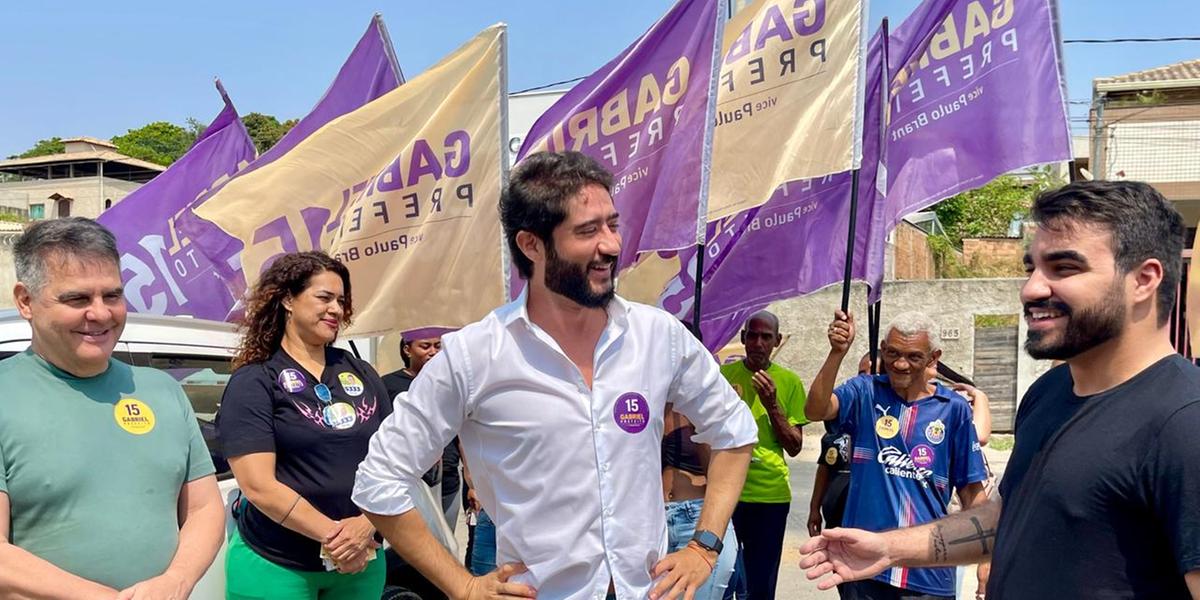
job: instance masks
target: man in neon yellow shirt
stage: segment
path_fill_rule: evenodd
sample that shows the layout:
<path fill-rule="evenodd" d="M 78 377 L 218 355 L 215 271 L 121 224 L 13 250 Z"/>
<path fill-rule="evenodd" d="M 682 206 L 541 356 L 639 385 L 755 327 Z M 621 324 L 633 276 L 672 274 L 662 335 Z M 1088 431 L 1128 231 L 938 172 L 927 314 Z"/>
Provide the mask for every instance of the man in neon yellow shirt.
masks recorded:
<path fill-rule="evenodd" d="M 749 600 L 773 600 L 791 496 L 788 467 L 784 455 L 796 456 L 802 449 L 802 426 L 808 422 L 804 417 L 805 391 L 798 374 L 770 361 L 772 353 L 781 343 L 777 316 L 769 312 L 761 311 L 751 316 L 741 332 L 741 340 L 746 350 L 746 359 L 722 366 L 722 374 L 750 408 L 758 426 L 759 436 L 740 499 L 732 517 L 741 547 L 741 558 Z"/>

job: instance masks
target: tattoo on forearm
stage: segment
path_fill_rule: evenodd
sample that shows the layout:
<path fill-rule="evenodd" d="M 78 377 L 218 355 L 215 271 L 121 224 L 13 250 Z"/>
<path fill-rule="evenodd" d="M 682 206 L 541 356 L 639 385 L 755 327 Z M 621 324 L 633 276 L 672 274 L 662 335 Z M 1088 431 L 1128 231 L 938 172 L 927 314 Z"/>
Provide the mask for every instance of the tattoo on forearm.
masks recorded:
<path fill-rule="evenodd" d="M 954 545 L 977 542 L 981 545 L 982 555 L 987 556 L 994 545 L 994 540 L 996 536 L 996 530 L 993 528 L 985 529 L 977 517 L 970 517 L 970 521 L 974 526 L 977 532 L 966 536 L 949 541 L 948 545 Z"/>
<path fill-rule="evenodd" d="M 938 563 L 945 561 L 948 557 L 948 549 L 943 534 L 943 525 L 937 525 L 932 532 L 930 537 L 932 550 L 933 562 Z"/>

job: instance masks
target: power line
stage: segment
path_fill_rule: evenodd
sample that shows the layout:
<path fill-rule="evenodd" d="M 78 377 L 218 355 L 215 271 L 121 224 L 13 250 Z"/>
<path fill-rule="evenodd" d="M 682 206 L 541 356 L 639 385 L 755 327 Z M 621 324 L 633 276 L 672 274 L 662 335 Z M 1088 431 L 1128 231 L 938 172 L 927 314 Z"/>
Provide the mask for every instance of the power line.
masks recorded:
<path fill-rule="evenodd" d="M 1194 36 L 1182 36 L 1180 37 L 1142 38 L 1120 38 L 1098 39 L 1070 39 L 1062 41 L 1065 44 L 1101 44 L 1124 43 L 1153 43 L 1170 42 L 1193 41 L 1200 41 L 1200 37 Z"/>
<path fill-rule="evenodd" d="M 1106 44 L 1129 43 L 1159 43 L 1182 42 L 1200 42 L 1200 36 L 1177 36 L 1173 37 L 1145 38 L 1095 38 L 1069 39 L 1063 40 L 1063 44 Z M 570 79 L 532 87 L 513 92 L 510 94 L 518 94 L 579 82 L 587 77 L 581 76 Z"/>
<path fill-rule="evenodd" d="M 577 82 L 586 78 L 586 76 L 582 76 L 574 78 L 524 89 L 514 92 L 510 92 L 510 95 L 534 91 Z"/>

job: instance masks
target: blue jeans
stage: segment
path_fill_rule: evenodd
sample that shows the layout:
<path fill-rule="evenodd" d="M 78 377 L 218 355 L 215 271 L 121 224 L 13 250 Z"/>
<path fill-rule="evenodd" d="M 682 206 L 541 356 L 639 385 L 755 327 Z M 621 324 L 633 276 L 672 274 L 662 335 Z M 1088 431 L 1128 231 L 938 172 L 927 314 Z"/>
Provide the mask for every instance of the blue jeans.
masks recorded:
<path fill-rule="evenodd" d="M 497 568 L 496 561 L 496 532 L 495 525 L 485 511 L 481 510 L 477 514 L 477 522 L 474 529 L 474 537 L 471 554 L 468 558 L 468 569 L 472 575 L 479 576 L 492 572 Z"/>
<path fill-rule="evenodd" d="M 684 548 L 692 538 L 703 506 L 703 499 L 696 499 L 666 503 L 666 516 L 668 532 L 668 552 L 674 552 Z M 712 574 L 695 593 L 694 600 L 720 600 L 732 574 L 737 553 L 738 544 L 732 523 L 727 526 L 723 541 L 724 547 L 718 558 Z"/>

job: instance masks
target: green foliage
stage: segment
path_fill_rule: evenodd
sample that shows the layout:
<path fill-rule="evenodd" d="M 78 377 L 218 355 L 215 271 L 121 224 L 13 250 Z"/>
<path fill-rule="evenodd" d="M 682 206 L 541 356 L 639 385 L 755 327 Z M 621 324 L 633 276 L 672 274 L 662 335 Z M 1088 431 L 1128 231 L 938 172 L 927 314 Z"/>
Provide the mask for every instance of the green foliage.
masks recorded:
<path fill-rule="evenodd" d="M 936 205 L 934 211 L 947 234 L 929 236 L 929 243 L 934 256 L 938 277 L 954 278 L 1018 277 L 1023 275 L 1023 266 L 977 259 L 968 264 L 963 263 L 959 249 L 964 238 L 983 237 L 1006 237 L 1014 218 L 1024 220 L 1028 218 L 1033 199 L 1039 192 L 1063 184 L 1049 167 L 1032 169 L 1033 181 L 1025 184 L 1014 175 L 1004 175 L 979 188 L 958 194 Z"/>
<path fill-rule="evenodd" d="M 114 137 L 112 141 L 117 147 L 119 152 L 128 156 L 167 166 L 171 164 L 185 153 L 196 139 L 196 135 L 190 130 L 165 121 L 154 122 L 137 129 L 129 130 L 126 134 Z"/>
<path fill-rule="evenodd" d="M 989 328 L 1012 327 L 1018 326 L 1018 315 L 1014 314 L 999 315 L 987 314 L 978 314 L 974 316 L 974 324 L 976 328 Z"/>
<path fill-rule="evenodd" d="M 1015 439 L 1013 435 L 994 434 L 990 436 L 989 435 L 988 448 L 995 451 L 1011 451 L 1013 448 L 1015 443 Z"/>
<path fill-rule="evenodd" d="M 28 222 L 28 218 L 16 213 L 0 212 L 0 222 L 6 222 L 23 223 Z"/>
<path fill-rule="evenodd" d="M 242 121 L 255 145 L 259 155 L 273 147 L 299 120 L 291 119 L 280 123 L 276 117 L 254 112 L 242 117 Z"/>
<path fill-rule="evenodd" d="M 1048 167 L 1032 169 L 1033 181 L 1027 185 L 1013 175 L 1003 175 L 981 187 L 954 196 L 938 204 L 934 209 L 948 236 L 955 246 L 961 246 L 962 239 L 968 237 L 999 237 L 1006 236 L 1011 222 L 1015 217 L 1023 219 L 1027 217 L 1034 197 L 1040 192 L 1065 183 Z"/>
<path fill-rule="evenodd" d="M 65 152 L 65 145 L 60 137 L 55 136 L 48 139 L 39 140 L 31 149 L 18 155 L 9 156 L 10 159 L 19 158 L 28 158 L 55 154 L 59 154 Z"/>

